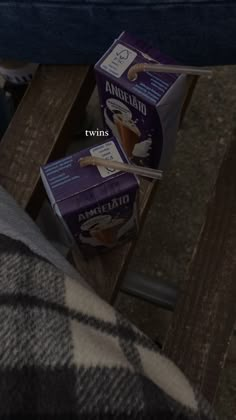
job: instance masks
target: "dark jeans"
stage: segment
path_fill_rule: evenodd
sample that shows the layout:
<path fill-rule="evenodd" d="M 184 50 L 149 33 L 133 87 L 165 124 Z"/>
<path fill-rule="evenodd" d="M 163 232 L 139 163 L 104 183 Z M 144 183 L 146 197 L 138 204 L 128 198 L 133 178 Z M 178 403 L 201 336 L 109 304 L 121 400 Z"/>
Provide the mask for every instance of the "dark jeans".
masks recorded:
<path fill-rule="evenodd" d="M 0 3 L 0 58 L 26 60 L 43 63 L 95 63 L 120 32 L 126 30 L 142 38 L 151 40 L 152 44 L 159 48 L 165 53 L 175 58 L 181 63 L 201 65 L 232 64 L 236 62 L 236 1 L 181 0 L 60 0 L 9 0 Z"/>

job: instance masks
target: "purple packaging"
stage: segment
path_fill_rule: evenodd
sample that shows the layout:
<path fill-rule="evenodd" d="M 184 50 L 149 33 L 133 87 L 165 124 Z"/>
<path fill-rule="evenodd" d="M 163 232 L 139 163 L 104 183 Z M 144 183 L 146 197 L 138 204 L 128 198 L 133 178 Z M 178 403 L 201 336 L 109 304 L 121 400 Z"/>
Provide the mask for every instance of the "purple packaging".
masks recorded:
<path fill-rule="evenodd" d="M 130 239 L 137 233 L 138 225 L 138 198 L 139 184 L 135 175 L 112 169 L 94 166 L 80 167 L 79 159 L 88 155 L 124 162 L 128 162 L 127 158 L 119 144 L 115 139 L 111 139 L 107 142 L 90 148 L 46 165 L 41 168 L 41 178 L 54 211 L 61 220 L 70 236 L 79 246 L 84 255 L 91 255 L 109 249 Z"/>
<path fill-rule="evenodd" d="M 187 76 L 163 73 L 140 72 L 134 81 L 129 80 L 127 76 L 129 70 L 134 64 L 146 63 L 177 64 L 172 60 L 165 57 L 157 50 L 136 39 L 124 31 L 95 66 L 95 71 L 101 107 L 105 126 L 109 131 L 122 145 L 127 155 L 134 163 L 155 168 L 165 169 L 174 149 L 182 106 L 187 90 Z"/>

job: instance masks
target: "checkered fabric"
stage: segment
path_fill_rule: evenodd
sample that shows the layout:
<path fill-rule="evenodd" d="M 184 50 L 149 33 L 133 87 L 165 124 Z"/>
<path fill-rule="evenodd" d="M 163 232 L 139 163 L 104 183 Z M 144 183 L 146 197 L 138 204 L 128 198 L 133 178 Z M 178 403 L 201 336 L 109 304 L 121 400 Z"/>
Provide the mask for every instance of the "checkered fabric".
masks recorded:
<path fill-rule="evenodd" d="M 36 255 L 22 243 L 1 235 L 0 240 L 0 418 L 5 420 L 10 419 L 120 419 L 210 419 L 210 411 L 206 409 L 201 413 L 201 405 L 188 381 L 174 365 L 158 352 L 153 343 L 112 308 L 87 289 L 55 268 L 50 263 Z"/>
<path fill-rule="evenodd" d="M 209 420 L 215 418 L 211 412 L 208 405 L 193 389 L 186 378 L 176 366 L 161 354 L 150 340 L 105 302 L 98 297 L 60 256 L 56 254 L 25 213 L 0 188 L 0 420 L 19 419 L 79 420 L 114 419 Z"/>

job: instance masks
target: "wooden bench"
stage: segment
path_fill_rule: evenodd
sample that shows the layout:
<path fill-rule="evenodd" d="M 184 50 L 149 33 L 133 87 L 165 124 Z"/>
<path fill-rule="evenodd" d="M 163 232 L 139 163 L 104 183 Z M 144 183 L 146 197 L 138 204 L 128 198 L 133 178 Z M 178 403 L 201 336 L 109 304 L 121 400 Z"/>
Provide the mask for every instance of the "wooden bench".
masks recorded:
<path fill-rule="evenodd" d="M 231 148 L 224 161 L 217 180 L 215 191 L 210 200 L 206 221 L 204 225 L 192 259 L 189 275 L 186 280 L 185 289 L 181 291 L 174 313 L 173 321 L 168 332 L 164 350 L 202 391 L 210 401 L 214 401 L 220 374 L 232 333 L 236 316 L 236 306 L 234 302 L 236 295 L 236 285 L 234 281 L 236 266 L 236 259 L 234 251 L 236 247 L 236 181 L 235 173 L 236 161 L 236 141 L 233 140 Z M 0 183 L 32 217 L 36 217 L 45 196 L 39 177 L 39 167 L 50 160 L 63 156 L 69 141 L 78 126 L 79 120 L 83 118 L 85 109 L 95 85 L 92 69 L 87 66 L 41 66 L 24 96 L 0 145 Z M 103 298 L 110 302 L 114 300 L 127 267 L 131 255 L 135 245 L 135 241 L 102 256 L 94 258 L 88 263 L 75 254 L 76 265 L 86 279 Z M 157 184 L 142 179 L 140 197 L 141 219 L 143 222 Z M 189 92 L 183 108 L 182 119 L 186 110 L 196 83 L 196 78 L 190 77 L 189 82 Z"/>

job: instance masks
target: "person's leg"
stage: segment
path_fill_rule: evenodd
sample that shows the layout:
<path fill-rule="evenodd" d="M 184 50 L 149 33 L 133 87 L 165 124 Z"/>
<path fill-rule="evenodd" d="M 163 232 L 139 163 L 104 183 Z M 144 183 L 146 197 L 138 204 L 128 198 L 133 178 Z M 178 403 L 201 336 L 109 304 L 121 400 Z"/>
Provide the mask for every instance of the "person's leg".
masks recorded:
<path fill-rule="evenodd" d="M 211 420 L 216 419 L 207 403 L 200 397 L 180 370 L 160 353 L 152 341 L 125 319 L 109 305 L 95 294 L 76 271 L 69 264 L 45 239 L 34 224 L 18 205 L 0 188 L 0 348 L 0 419 L 7 419 L 47 419 L 135 419 L 133 418 L 163 420 L 177 418 L 184 420 L 202 419 Z"/>
<path fill-rule="evenodd" d="M 20 59 L 32 62 L 49 63 L 75 63 L 80 64 L 95 63 L 117 36 L 125 29 L 144 39 L 150 40 L 155 47 L 159 47 L 164 53 L 171 56 L 181 63 L 199 65 L 233 64 L 236 60 L 236 3 L 232 1 L 162 0 L 131 0 L 109 1 L 105 0 L 84 2 L 77 0 L 64 2 L 58 1 L 43 1 L 33 0 L 29 2 L 9 2 L 0 4 L 0 57 L 12 59 Z"/>

